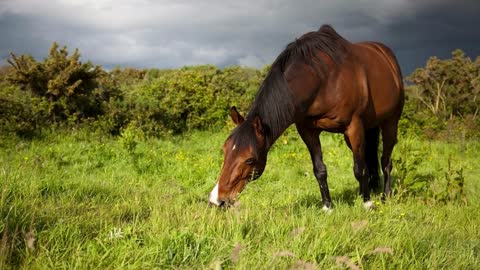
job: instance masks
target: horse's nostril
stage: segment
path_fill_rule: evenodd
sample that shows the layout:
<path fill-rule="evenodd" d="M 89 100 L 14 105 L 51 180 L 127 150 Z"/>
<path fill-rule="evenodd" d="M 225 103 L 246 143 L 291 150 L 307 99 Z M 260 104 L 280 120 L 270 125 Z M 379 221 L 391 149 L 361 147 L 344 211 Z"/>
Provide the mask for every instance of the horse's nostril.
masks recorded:
<path fill-rule="evenodd" d="M 213 207 L 217 207 L 222 208 L 227 206 L 226 202 L 224 201 L 213 202 L 209 201 L 208 204 L 209 206 Z"/>
<path fill-rule="evenodd" d="M 210 193 L 208 197 L 208 203 L 210 206 L 214 206 L 221 207 L 225 206 L 226 202 L 222 200 L 219 200 L 215 198 L 212 198 L 212 193 Z"/>

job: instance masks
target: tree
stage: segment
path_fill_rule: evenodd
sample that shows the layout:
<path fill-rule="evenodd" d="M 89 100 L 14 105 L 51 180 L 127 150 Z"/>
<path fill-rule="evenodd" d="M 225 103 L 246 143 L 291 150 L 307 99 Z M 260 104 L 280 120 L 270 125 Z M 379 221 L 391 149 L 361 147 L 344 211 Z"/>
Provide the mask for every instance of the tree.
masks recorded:
<path fill-rule="evenodd" d="M 470 114 L 474 119 L 478 116 L 480 108 L 480 103 L 478 100 L 480 93 L 480 60 L 474 62 L 466 56 L 464 52 L 460 50 L 456 50 L 452 52 L 452 59 L 442 60 L 436 57 L 431 57 L 424 68 L 419 68 L 406 78 L 406 80 L 415 84 L 408 88 L 410 96 L 417 100 L 434 115 L 438 118 L 445 120 L 457 116 L 463 117 Z"/>

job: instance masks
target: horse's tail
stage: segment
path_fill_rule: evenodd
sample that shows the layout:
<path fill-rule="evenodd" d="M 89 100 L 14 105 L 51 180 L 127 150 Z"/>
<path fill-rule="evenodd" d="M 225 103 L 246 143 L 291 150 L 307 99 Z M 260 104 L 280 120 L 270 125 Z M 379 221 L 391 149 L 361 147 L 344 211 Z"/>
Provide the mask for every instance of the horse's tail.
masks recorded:
<path fill-rule="evenodd" d="M 379 166 L 378 152 L 379 138 L 379 131 L 380 131 L 379 127 L 375 127 L 366 131 L 366 147 L 365 151 L 366 159 L 366 164 L 368 169 L 369 175 L 369 186 L 371 190 L 376 190 L 380 187 Z"/>

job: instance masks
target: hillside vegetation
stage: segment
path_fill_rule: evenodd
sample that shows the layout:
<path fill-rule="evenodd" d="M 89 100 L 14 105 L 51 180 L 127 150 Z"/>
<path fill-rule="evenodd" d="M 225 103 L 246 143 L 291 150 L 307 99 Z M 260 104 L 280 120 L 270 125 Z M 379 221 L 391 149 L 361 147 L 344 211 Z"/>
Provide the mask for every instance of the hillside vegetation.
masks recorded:
<path fill-rule="evenodd" d="M 218 130 L 224 126 L 229 108 L 234 104 L 243 112 L 247 111 L 260 84 L 268 71 L 268 66 L 261 70 L 235 66 L 221 69 L 211 65 L 186 67 L 171 70 L 118 68 L 108 71 L 89 62 L 81 63 L 78 49 L 70 55 L 66 47 L 61 48 L 54 43 L 47 58 L 41 62 L 28 55 L 16 55 L 12 53 L 7 65 L 0 69 L 0 131 L 13 133 L 25 137 L 31 137 L 54 127 L 76 127 L 83 125 L 105 133 L 117 135 L 124 129 L 129 127 L 141 129 L 149 136 L 162 136 L 182 133 L 193 130 Z M 459 137 L 477 137 L 480 124 L 480 57 L 474 62 L 459 50 L 455 50 L 451 59 L 441 60 L 433 56 L 425 66 L 406 77 L 407 98 L 401 129 L 434 138 Z M 450 134 L 453 128 L 457 134 Z"/>

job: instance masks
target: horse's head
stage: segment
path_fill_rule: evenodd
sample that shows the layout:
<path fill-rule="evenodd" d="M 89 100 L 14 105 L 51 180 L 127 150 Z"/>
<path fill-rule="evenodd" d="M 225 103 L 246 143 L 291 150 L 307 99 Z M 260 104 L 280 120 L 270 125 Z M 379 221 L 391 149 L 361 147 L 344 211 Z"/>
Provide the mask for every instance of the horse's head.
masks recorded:
<path fill-rule="evenodd" d="M 223 146 L 224 160 L 221 172 L 216 185 L 209 195 L 209 202 L 218 206 L 233 203 L 238 194 L 243 190 L 247 183 L 260 177 L 264 170 L 266 163 L 267 155 L 264 131 L 262 126 L 261 119 L 257 116 L 246 120 L 238 112 L 235 107 L 232 107 L 230 113 L 231 118 L 237 126 L 230 136 L 228 137 Z"/>

